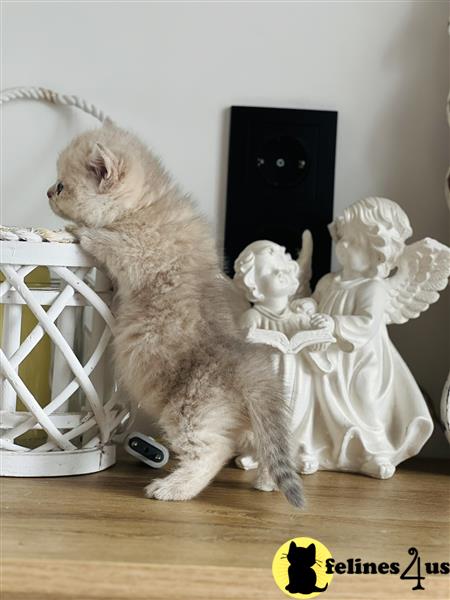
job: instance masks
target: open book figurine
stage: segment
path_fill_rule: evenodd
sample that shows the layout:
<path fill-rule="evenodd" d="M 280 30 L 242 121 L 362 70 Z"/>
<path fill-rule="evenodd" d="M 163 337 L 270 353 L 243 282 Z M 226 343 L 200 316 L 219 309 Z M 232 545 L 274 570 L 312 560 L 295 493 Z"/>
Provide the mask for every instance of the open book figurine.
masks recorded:
<path fill-rule="evenodd" d="M 289 339 L 286 334 L 281 331 L 268 330 L 260 329 L 256 327 L 249 329 L 246 339 L 251 342 L 270 345 L 284 354 L 295 354 L 310 346 L 320 344 L 328 344 L 336 341 L 334 337 L 325 329 L 298 331 Z"/>
<path fill-rule="evenodd" d="M 293 260 L 283 247 L 273 242 L 265 240 L 255 242 L 246 247 L 235 261 L 234 285 L 250 303 L 241 316 L 239 325 L 245 331 L 249 341 L 267 344 L 275 348 L 272 356 L 274 370 L 280 380 L 280 388 L 290 412 L 294 454 L 299 448 L 300 439 L 295 433 L 303 419 L 310 395 L 312 372 L 323 373 L 329 372 L 332 366 L 324 351 L 334 341 L 326 315 L 317 315 L 317 303 L 310 298 L 301 298 L 310 294 L 309 283 L 311 272 L 312 238 L 308 230 L 302 237 L 302 250 L 297 261 Z M 236 461 L 241 468 L 255 468 L 250 441 Z M 260 489 L 272 489 L 265 473 L 261 471 L 256 484 Z M 300 460 L 299 470 L 309 470 L 309 457 Z M 310 324 L 313 314 L 316 318 L 315 325 Z"/>

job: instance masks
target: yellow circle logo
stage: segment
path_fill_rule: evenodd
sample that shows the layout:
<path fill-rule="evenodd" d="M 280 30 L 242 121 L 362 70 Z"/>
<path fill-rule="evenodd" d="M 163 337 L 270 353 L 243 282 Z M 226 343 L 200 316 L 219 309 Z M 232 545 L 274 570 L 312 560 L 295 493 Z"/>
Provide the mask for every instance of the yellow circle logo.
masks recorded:
<path fill-rule="evenodd" d="M 313 598 L 326 591 L 334 575 L 326 573 L 326 560 L 333 557 L 330 552 L 321 542 L 308 537 L 300 537 L 286 541 L 277 551 L 272 562 L 272 573 L 277 586 L 288 596 L 294 598 Z"/>

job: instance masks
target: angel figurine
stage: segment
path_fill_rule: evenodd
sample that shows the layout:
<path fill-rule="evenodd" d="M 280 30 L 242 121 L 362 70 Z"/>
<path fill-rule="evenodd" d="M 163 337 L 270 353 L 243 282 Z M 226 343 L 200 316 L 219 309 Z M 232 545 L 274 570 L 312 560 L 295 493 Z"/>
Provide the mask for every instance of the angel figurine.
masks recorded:
<path fill-rule="evenodd" d="M 351 205 L 329 227 L 336 246 L 336 255 L 342 267 L 341 272 L 328 274 L 320 280 L 313 296 L 317 302 L 319 314 L 311 316 L 312 325 L 323 325 L 326 320 L 337 341 L 325 351 L 333 367 L 329 373 L 314 374 L 303 423 L 298 433 L 306 444 L 309 455 L 315 456 L 317 467 L 323 469 L 361 472 L 382 479 L 391 477 L 399 463 L 418 453 L 432 433 L 433 421 L 419 387 L 408 368 L 389 338 L 387 324 L 402 323 L 417 317 L 439 298 L 439 292 L 446 287 L 450 273 L 450 248 L 428 237 L 409 246 L 404 243 L 413 233 L 407 216 L 397 203 L 383 198 L 368 198 Z"/>
<path fill-rule="evenodd" d="M 296 429 L 302 421 L 305 413 L 305 398 L 310 395 L 311 370 L 328 371 L 329 364 L 322 351 L 328 344 L 335 340 L 327 329 L 329 324 L 327 319 L 319 320 L 315 326 L 311 326 L 311 316 L 316 313 L 317 306 L 313 299 L 300 297 L 310 295 L 309 284 L 311 273 L 312 240 L 310 231 L 303 233 L 302 250 L 297 261 L 293 260 L 283 247 L 273 242 L 265 240 L 253 242 L 244 249 L 235 261 L 235 271 L 234 284 L 253 306 L 244 311 L 238 325 L 247 332 L 246 339 L 251 342 L 267 344 L 274 348 L 273 363 L 274 371 L 279 377 L 284 399 L 290 410 L 292 432 Z M 250 445 L 247 452 L 236 458 L 237 465 L 244 469 L 256 468 L 257 464 L 253 459 Z M 316 467 L 309 464 L 308 456 L 303 453 L 303 460 L 299 470 L 306 471 Z M 298 439 L 298 435 L 293 435 L 293 442 Z M 265 489 L 262 484 L 256 486 Z M 294 445 L 294 453 L 298 450 Z"/>

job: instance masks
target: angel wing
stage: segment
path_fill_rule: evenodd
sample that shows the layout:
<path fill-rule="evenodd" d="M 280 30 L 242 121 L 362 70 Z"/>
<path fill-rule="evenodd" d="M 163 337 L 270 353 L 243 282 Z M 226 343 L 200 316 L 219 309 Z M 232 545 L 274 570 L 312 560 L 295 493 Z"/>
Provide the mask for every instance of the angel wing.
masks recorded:
<path fill-rule="evenodd" d="M 438 300 L 439 294 L 447 285 L 450 274 L 450 248 L 431 238 L 425 238 L 415 243 L 407 246 L 400 259 L 396 273 L 386 281 L 389 289 L 389 299 L 386 318 L 388 324 L 393 323 L 401 324 L 413 318 L 417 318 L 420 314 L 428 309 L 430 305 Z"/>
<path fill-rule="evenodd" d="M 302 235 L 302 246 L 297 261 L 300 268 L 299 275 L 299 280 L 300 284 L 294 298 L 302 298 L 311 296 L 310 282 L 312 274 L 313 239 L 310 230 L 305 230 Z"/>

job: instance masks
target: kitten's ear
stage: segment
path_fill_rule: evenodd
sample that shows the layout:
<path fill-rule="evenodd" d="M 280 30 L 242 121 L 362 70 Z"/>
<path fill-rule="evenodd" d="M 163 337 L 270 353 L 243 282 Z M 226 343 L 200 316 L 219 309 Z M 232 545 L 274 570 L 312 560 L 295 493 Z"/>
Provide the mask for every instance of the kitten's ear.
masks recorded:
<path fill-rule="evenodd" d="M 298 549 L 297 548 L 296 543 L 293 541 L 292 540 L 289 548 L 289 551 L 294 550 Z"/>
<path fill-rule="evenodd" d="M 316 553 L 316 548 L 314 543 L 313 543 L 308 546 L 307 551 L 313 554 L 314 558 Z"/>
<path fill-rule="evenodd" d="M 88 167 L 95 175 L 98 181 L 99 187 L 105 188 L 110 186 L 117 182 L 120 176 L 121 166 L 121 162 L 114 154 L 114 153 L 100 143 L 97 142 L 93 148 L 89 160 Z"/>

